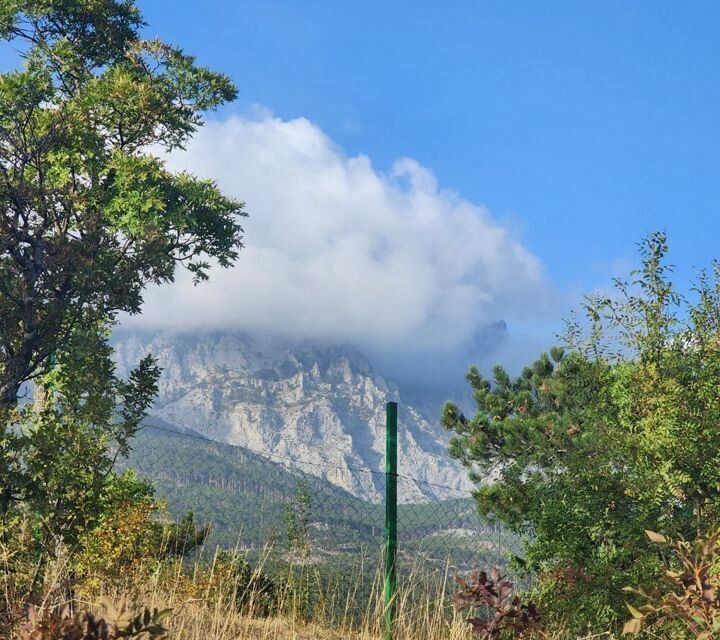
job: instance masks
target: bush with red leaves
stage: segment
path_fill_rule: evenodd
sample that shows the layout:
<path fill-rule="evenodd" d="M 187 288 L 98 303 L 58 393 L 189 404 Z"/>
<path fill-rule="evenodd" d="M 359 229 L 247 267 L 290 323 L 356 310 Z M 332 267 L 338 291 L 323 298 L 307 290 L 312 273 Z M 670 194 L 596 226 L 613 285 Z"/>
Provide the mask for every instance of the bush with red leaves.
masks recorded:
<path fill-rule="evenodd" d="M 514 594 L 513 584 L 505 579 L 498 568 L 493 568 L 489 574 L 484 571 L 473 571 L 468 576 L 456 578 L 460 588 L 454 595 L 455 604 L 461 609 L 469 609 L 475 614 L 467 620 L 472 625 L 472 634 L 483 640 L 498 638 L 505 632 L 515 634 L 515 637 L 521 637 L 526 633 L 540 630 L 541 617 L 534 602 L 523 603 L 518 595 Z"/>

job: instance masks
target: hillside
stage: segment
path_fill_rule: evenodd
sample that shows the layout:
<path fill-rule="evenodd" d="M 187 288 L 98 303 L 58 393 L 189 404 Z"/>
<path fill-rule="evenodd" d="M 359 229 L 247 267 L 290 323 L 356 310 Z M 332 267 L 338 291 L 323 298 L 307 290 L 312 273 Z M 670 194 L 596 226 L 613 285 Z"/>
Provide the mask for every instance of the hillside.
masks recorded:
<path fill-rule="evenodd" d="M 400 498 L 404 501 L 416 501 L 441 496 L 432 484 L 470 490 L 465 472 L 446 454 L 448 438 L 433 416 L 404 400 L 402 391 L 382 377 L 359 351 L 349 346 L 283 342 L 237 332 L 195 335 L 161 333 L 118 335 L 115 341 L 119 373 L 124 374 L 146 353 L 153 353 L 163 370 L 158 398 L 151 411 L 152 416 L 180 429 L 191 430 L 218 441 L 242 446 L 287 460 L 289 464 L 366 500 L 378 501 L 382 494 L 382 476 L 367 472 L 383 470 L 385 435 L 385 403 L 391 400 L 399 403 L 399 473 L 421 480 Z"/>
<path fill-rule="evenodd" d="M 157 424 L 146 428 L 134 439 L 132 455 L 125 464 L 152 481 L 159 496 L 166 499 L 170 513 L 176 518 L 191 510 L 199 521 L 213 524 L 210 543 L 249 550 L 260 549 L 273 542 L 282 547 L 285 543 L 284 510 L 293 504 L 299 481 L 305 483 L 311 496 L 309 527 L 312 549 L 318 559 L 338 558 L 338 554 L 358 557 L 361 553 L 378 554 L 381 547 L 384 517 L 384 505 L 362 499 L 318 476 L 289 469 L 282 464 L 244 449 L 206 440 L 197 434 L 175 432 Z M 467 495 L 448 491 L 445 499 L 400 505 L 398 526 L 403 554 L 411 556 L 421 553 L 427 560 L 441 563 L 448 559 L 459 565 L 475 565 L 484 555 L 496 560 L 508 542 L 500 531 L 481 522 L 475 512 L 473 500 Z M 401 491 L 416 483 L 401 479 L 399 486 Z"/>

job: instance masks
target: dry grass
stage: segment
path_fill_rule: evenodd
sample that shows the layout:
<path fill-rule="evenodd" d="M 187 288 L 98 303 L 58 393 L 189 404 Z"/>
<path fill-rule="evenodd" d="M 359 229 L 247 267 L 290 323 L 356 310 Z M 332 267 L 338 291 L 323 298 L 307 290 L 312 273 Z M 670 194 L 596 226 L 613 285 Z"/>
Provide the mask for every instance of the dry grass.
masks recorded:
<path fill-rule="evenodd" d="M 170 640 L 382 640 L 384 636 L 384 605 L 382 595 L 382 574 L 375 572 L 370 590 L 361 596 L 356 589 L 335 589 L 332 584 L 314 585 L 312 614 L 308 616 L 295 584 L 288 584 L 276 592 L 275 614 L 259 616 L 257 602 L 263 596 L 250 590 L 240 593 L 241 585 L 229 585 L 223 579 L 223 562 L 216 556 L 209 562 L 178 562 L 170 565 L 136 566 L 119 581 L 89 593 L 76 592 L 75 607 L 93 609 L 103 595 L 115 600 L 127 595 L 130 608 L 143 606 L 173 609 L 172 617 L 166 622 Z M 470 630 L 464 616 L 449 605 L 449 595 L 455 589 L 449 570 L 429 575 L 419 564 L 410 574 L 404 576 L 396 603 L 396 622 L 394 640 L 471 640 Z M 61 555 L 49 568 L 44 600 L 48 609 L 67 603 L 65 569 L 68 560 Z M 315 576 L 319 567 L 309 564 L 302 567 L 306 579 Z M 542 636 L 548 640 L 585 640 L 559 634 Z M 600 634 L 586 639 L 613 640 L 611 634 Z M 346 583 L 360 584 L 359 576 L 349 575 Z M 262 560 L 255 569 L 258 574 L 265 570 Z M 239 595 L 244 605 L 238 607 Z"/>
<path fill-rule="evenodd" d="M 381 575 L 376 575 L 370 598 L 360 607 L 357 594 L 351 590 L 340 592 L 327 588 L 316 595 L 318 599 L 310 621 L 303 615 L 297 594 L 291 586 L 280 592 L 278 608 L 283 614 L 266 617 L 253 616 L 238 610 L 235 593 L 231 591 L 218 598 L 206 597 L 186 598 L 187 584 L 179 572 L 175 581 L 159 580 L 146 586 L 146 604 L 173 608 L 174 614 L 170 622 L 171 637 L 177 640 L 331 640 L 339 639 L 356 640 L 378 640 L 383 637 L 384 606 L 381 591 Z M 404 584 L 414 584 L 415 590 L 402 589 L 397 600 L 396 640 L 467 640 L 469 636 L 467 624 L 447 606 L 443 606 L 449 587 L 447 576 L 442 576 L 440 580 L 421 579 L 419 575 L 410 575 Z M 250 592 L 248 610 L 252 610 L 255 595 Z M 200 572 L 191 572 L 192 580 L 199 580 Z"/>
<path fill-rule="evenodd" d="M 380 640 L 383 636 L 384 606 L 382 596 L 382 576 L 375 572 L 369 589 L 363 595 L 353 588 L 336 589 L 331 582 L 319 583 L 320 567 L 310 564 L 295 567 L 304 579 L 294 584 L 290 581 L 276 592 L 275 613 L 267 616 L 252 614 L 262 596 L 251 591 L 239 592 L 245 587 L 224 582 L 223 563 L 217 555 L 209 562 L 183 562 L 152 566 L 136 566 L 120 580 L 86 592 L 80 589 L 75 593 L 74 607 L 93 609 L 104 595 L 116 600 L 125 595 L 131 608 L 144 606 L 173 609 L 172 617 L 166 622 L 172 640 Z M 452 586 L 447 572 L 428 576 L 418 568 L 403 579 L 396 604 L 397 620 L 394 640 L 465 640 L 469 638 L 468 626 L 447 603 Z M 48 569 L 44 602 L 49 609 L 67 602 L 66 561 L 60 557 Z M 301 581 L 305 586 L 317 578 L 313 584 L 312 613 L 308 617 L 306 597 L 297 586 Z M 345 574 L 345 584 L 359 584 L 361 580 Z M 259 575 L 265 568 L 262 560 L 255 569 Z M 237 605 L 240 598 L 244 604 L 241 608 Z M 358 562 L 358 570 L 362 572 L 362 563 Z"/>

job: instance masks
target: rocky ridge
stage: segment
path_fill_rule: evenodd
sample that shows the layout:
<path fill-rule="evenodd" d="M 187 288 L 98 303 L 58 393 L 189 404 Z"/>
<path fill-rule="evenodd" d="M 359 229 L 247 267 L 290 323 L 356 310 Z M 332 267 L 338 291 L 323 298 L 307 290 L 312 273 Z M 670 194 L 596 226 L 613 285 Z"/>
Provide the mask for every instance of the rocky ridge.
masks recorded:
<path fill-rule="evenodd" d="M 158 397 L 150 415 L 176 428 L 192 430 L 213 439 L 268 454 L 287 465 L 320 476 L 358 496 L 377 501 L 382 495 L 385 437 L 385 402 L 399 402 L 399 473 L 421 482 L 400 481 L 399 497 L 403 502 L 444 497 L 458 497 L 457 493 L 433 485 L 442 485 L 458 489 L 471 489 L 464 470 L 446 455 L 447 436 L 435 420 L 411 404 L 405 403 L 397 386 L 385 380 L 359 351 L 349 346 L 333 346 L 262 339 L 238 331 L 203 335 L 188 335 L 161 333 L 119 335 L 115 341 L 118 372 L 123 376 L 145 353 L 153 353 L 162 369 Z"/>

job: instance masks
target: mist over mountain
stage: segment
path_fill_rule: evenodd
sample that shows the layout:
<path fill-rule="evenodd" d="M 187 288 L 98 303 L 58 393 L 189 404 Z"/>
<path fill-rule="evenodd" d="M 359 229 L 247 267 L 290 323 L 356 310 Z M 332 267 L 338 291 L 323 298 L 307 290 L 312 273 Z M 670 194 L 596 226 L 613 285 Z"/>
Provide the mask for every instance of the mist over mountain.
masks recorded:
<path fill-rule="evenodd" d="M 385 439 L 385 405 L 388 400 L 399 403 L 399 472 L 422 481 L 408 490 L 404 500 L 430 498 L 438 493 L 431 484 L 470 489 L 464 470 L 446 454 L 448 436 L 437 421 L 443 402 L 447 398 L 438 390 L 436 403 L 416 389 L 407 391 L 385 378 L 359 349 L 346 344 L 326 344 L 310 341 L 295 341 L 235 331 L 203 333 L 119 332 L 114 339 L 119 374 L 125 375 L 144 354 L 153 353 L 162 369 L 158 397 L 150 413 L 152 419 L 177 429 L 194 431 L 219 441 L 242 446 L 283 459 L 284 463 L 320 476 L 358 496 L 369 499 L 380 499 L 383 476 L 366 472 L 383 470 Z"/>
<path fill-rule="evenodd" d="M 166 158 L 171 168 L 214 179 L 224 192 L 246 203 L 249 218 L 243 220 L 245 246 L 230 269 L 212 269 L 210 280 L 195 286 L 191 273 L 179 269 L 172 283 L 147 288 L 141 314 L 119 319 L 127 329 L 193 332 L 246 330 L 254 335 L 281 335 L 293 341 L 311 340 L 321 344 L 354 344 L 385 377 L 405 385 L 435 388 L 454 378 L 460 383 L 471 362 L 490 367 L 498 357 L 492 353 L 515 342 L 521 325 L 533 323 L 529 334 L 547 336 L 539 324 L 544 319 L 555 321 L 560 298 L 541 261 L 526 244 L 521 227 L 440 183 L 431 170 L 412 158 L 400 157 L 389 166 L 377 167 L 368 156 L 347 154 L 319 125 L 303 118 L 284 120 L 259 107 L 257 112 L 238 115 L 221 122 L 208 122 L 186 147 Z M 501 319 L 513 329 L 511 341 Z"/>
<path fill-rule="evenodd" d="M 471 391 L 464 376 L 471 365 L 478 365 L 485 374 L 502 356 L 502 351 L 507 348 L 510 337 L 507 325 L 503 320 L 479 328 L 463 347 L 442 352 L 432 349 L 419 347 L 401 354 L 373 349 L 370 345 L 362 349 L 383 377 L 396 383 L 405 401 L 422 411 L 429 421 L 437 423 L 445 401 L 453 401 L 468 411 L 473 403 Z"/>
<path fill-rule="evenodd" d="M 404 400 L 435 426 L 444 401 L 451 399 L 470 409 L 470 394 L 463 376 L 472 363 L 486 373 L 499 361 L 515 372 L 546 345 L 543 340 L 553 332 L 541 323 L 555 317 L 560 298 L 541 261 L 524 242 L 521 231 L 510 221 L 441 184 L 429 168 L 408 157 L 398 158 L 389 168 L 376 167 L 366 155 L 349 155 L 315 123 L 303 118 L 284 120 L 259 107 L 258 111 L 207 124 L 184 149 L 167 157 L 170 167 L 214 179 L 226 193 L 246 202 L 250 217 L 243 221 L 247 243 L 232 268 L 212 270 L 211 279 L 196 286 L 190 273 L 180 269 L 172 283 L 147 288 L 141 314 L 119 317 L 123 331 L 146 336 L 165 331 L 181 336 L 247 333 L 262 352 L 313 345 L 318 348 L 351 344 L 363 354 L 386 384 L 395 382 Z"/>

